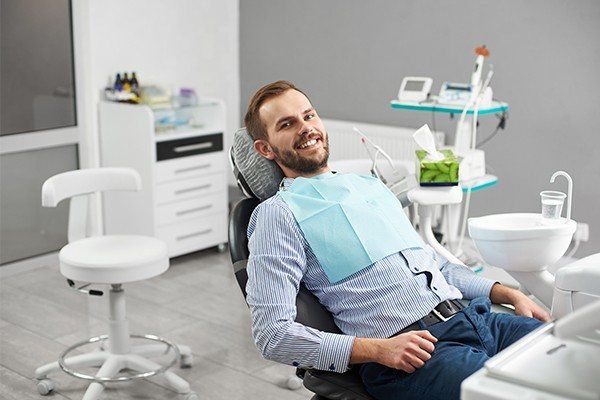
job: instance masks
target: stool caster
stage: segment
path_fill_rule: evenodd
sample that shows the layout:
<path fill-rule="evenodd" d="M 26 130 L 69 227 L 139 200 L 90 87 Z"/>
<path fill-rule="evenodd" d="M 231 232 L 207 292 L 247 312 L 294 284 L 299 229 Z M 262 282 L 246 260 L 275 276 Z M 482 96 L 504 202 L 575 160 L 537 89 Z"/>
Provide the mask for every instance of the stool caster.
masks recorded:
<path fill-rule="evenodd" d="M 37 389 L 39 394 L 45 396 L 49 395 L 52 392 L 55 387 L 55 382 L 52 380 L 47 378 L 45 379 L 39 380 L 37 384 Z"/>
<path fill-rule="evenodd" d="M 286 387 L 291 390 L 297 390 L 301 388 L 303 383 L 302 379 L 295 375 L 291 375 L 286 381 Z"/>
<path fill-rule="evenodd" d="M 196 393 L 192 391 L 184 396 L 182 400 L 200 400 L 200 398 Z"/>
<path fill-rule="evenodd" d="M 193 364 L 193 355 L 191 354 L 187 355 L 181 355 L 180 360 L 180 368 L 191 368 Z"/>

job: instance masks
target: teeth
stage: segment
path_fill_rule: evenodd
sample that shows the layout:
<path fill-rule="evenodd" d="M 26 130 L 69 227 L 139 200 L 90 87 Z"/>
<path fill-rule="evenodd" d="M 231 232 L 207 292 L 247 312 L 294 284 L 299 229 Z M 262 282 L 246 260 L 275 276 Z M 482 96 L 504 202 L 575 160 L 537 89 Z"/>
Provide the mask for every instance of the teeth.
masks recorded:
<path fill-rule="evenodd" d="M 304 149 L 305 148 L 316 144 L 317 142 L 317 140 L 315 139 L 313 139 L 306 142 L 299 146 L 300 149 Z"/>

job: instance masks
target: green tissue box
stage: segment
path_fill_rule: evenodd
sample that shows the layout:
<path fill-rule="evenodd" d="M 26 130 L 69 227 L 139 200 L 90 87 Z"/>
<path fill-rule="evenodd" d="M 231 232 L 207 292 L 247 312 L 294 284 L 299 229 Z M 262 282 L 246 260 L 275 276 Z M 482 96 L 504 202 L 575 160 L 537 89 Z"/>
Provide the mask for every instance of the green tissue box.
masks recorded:
<path fill-rule="evenodd" d="M 446 157 L 442 160 L 433 162 L 426 160 L 427 152 L 423 150 L 416 150 L 417 162 L 417 169 L 418 179 L 421 186 L 454 186 L 458 185 L 459 167 L 460 159 L 449 149 L 439 150 Z"/>

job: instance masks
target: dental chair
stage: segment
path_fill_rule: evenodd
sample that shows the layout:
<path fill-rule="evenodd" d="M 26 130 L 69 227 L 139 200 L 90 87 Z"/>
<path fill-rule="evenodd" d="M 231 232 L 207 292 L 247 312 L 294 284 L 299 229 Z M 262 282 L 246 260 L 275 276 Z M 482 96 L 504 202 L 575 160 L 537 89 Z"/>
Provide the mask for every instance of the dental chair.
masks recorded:
<path fill-rule="evenodd" d="M 252 212 L 261 201 L 266 199 L 276 193 L 283 174 L 276 164 L 261 157 L 253 151 L 252 140 L 244 128 L 235 133 L 233 146 L 230 151 L 230 160 L 238 185 L 247 198 L 241 200 L 235 205 L 230 214 L 229 229 L 229 248 L 235 276 L 245 298 L 246 296 L 246 284 L 248 279 L 246 269 L 249 255 L 247 233 L 247 228 Z M 355 367 L 344 373 L 339 373 L 310 369 L 297 369 L 297 375 L 302 379 L 304 387 L 316 394 L 311 400 L 374 400 L 366 391 Z M 327 332 L 342 333 L 335 324 L 332 316 L 319 302 L 313 294 L 301 284 L 296 301 L 297 311 L 296 322 Z"/>

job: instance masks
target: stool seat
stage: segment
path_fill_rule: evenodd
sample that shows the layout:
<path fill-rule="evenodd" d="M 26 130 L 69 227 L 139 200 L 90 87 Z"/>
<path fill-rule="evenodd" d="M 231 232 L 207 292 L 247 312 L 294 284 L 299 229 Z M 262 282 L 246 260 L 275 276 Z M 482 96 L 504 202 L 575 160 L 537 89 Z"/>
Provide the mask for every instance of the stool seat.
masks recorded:
<path fill-rule="evenodd" d="M 90 283 L 115 284 L 144 280 L 159 275 L 168 269 L 169 263 L 166 243 L 153 237 L 134 235 L 109 235 L 85 238 L 68 244 L 62 248 L 59 254 L 60 266 L 60 272 L 68 279 Z"/>

